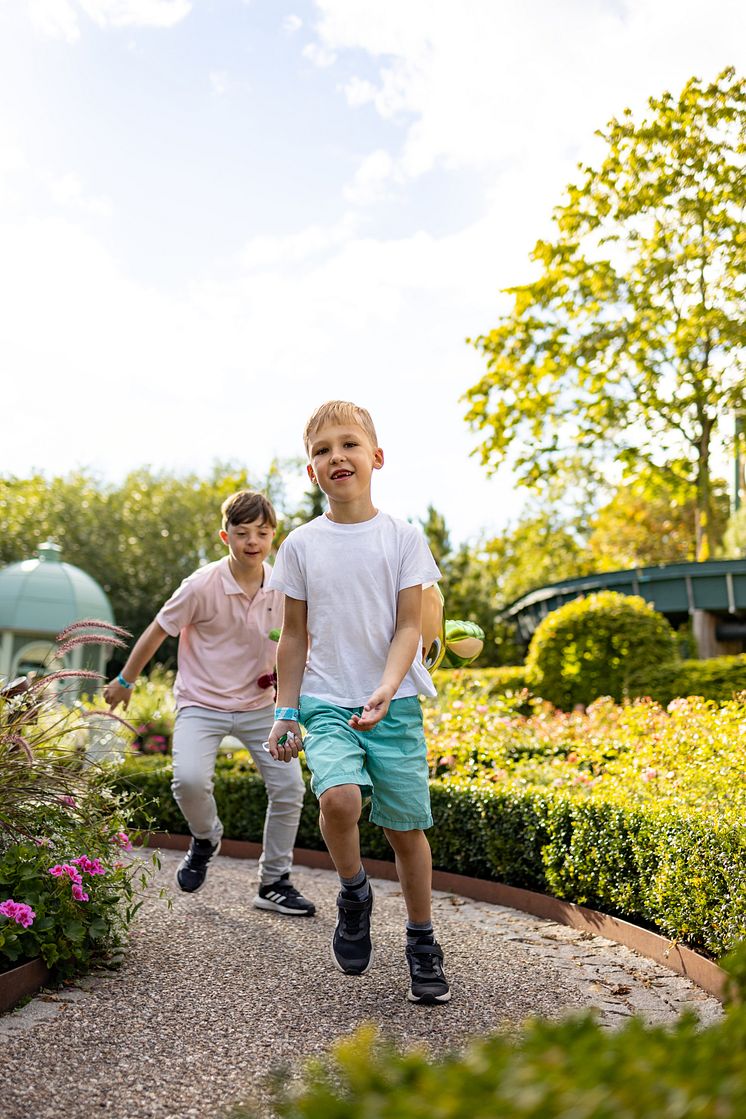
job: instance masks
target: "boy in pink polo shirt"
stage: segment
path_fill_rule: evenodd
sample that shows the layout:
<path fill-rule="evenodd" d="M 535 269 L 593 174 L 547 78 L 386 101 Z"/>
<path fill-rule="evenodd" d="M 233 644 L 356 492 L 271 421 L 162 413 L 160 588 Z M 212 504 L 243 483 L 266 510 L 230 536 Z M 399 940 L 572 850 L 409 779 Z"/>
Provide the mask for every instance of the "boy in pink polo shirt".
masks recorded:
<path fill-rule="evenodd" d="M 126 708 L 135 682 L 167 636 L 178 637 L 178 669 L 175 684 L 177 712 L 173 738 L 173 793 L 193 835 L 189 850 L 175 874 L 180 890 L 193 894 L 203 886 L 209 863 L 219 850 L 223 830 L 212 790 L 218 745 L 227 734 L 238 738 L 250 752 L 267 788 L 268 802 L 260 862 L 260 884 L 254 907 L 288 915 L 312 916 L 316 909 L 289 881 L 293 851 L 305 790 L 300 763 L 289 766 L 275 759 L 262 748 L 274 723 L 274 694 L 266 685 L 274 667 L 277 647 L 268 634 L 282 625 L 283 594 L 268 587 L 271 569 L 267 562 L 277 523 L 272 505 L 260 492 L 241 491 L 223 502 L 221 538 L 229 555 L 194 571 L 178 588 L 137 641 L 120 675 L 106 686 L 103 695 L 113 711 L 121 702 Z"/>

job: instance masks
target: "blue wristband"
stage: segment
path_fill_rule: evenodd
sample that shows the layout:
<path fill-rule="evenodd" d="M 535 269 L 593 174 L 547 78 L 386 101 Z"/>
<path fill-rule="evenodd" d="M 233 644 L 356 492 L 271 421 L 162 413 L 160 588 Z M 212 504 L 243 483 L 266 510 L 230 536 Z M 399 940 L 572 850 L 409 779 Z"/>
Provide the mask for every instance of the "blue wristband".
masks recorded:
<path fill-rule="evenodd" d="M 276 707 L 274 716 L 276 721 L 298 721 L 299 717 L 299 709 L 292 707 Z"/>
<path fill-rule="evenodd" d="M 133 684 L 127 681 L 120 672 L 117 677 L 116 680 L 121 686 L 129 690 L 133 687 Z"/>

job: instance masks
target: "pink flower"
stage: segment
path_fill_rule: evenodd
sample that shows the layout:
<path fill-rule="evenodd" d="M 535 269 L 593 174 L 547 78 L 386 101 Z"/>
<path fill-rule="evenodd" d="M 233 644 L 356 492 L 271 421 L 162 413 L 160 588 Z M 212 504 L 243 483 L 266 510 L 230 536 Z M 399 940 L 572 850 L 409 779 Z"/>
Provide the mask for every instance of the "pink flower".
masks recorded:
<path fill-rule="evenodd" d="M 128 835 L 124 831 L 119 831 L 113 836 L 111 842 L 124 850 L 132 850 L 132 844 Z"/>
<path fill-rule="evenodd" d="M 647 782 L 657 778 L 658 774 L 657 770 L 651 767 L 648 767 L 642 771 L 642 779 Z"/>
<path fill-rule="evenodd" d="M 83 891 L 82 886 L 76 883 L 72 885 L 72 895 L 75 900 L 80 901 L 89 901 L 89 895 Z"/>
<path fill-rule="evenodd" d="M 82 885 L 82 879 L 76 867 L 68 863 L 59 865 L 59 863 L 47 871 L 53 876 L 58 877 L 65 875 L 70 878 L 71 882 L 78 885 Z"/>
<path fill-rule="evenodd" d="M 476 711 L 480 714 L 486 714 L 489 710 L 489 706 L 482 704 L 476 705 Z"/>
<path fill-rule="evenodd" d="M 106 870 L 98 858 L 91 859 L 84 855 L 72 859 L 71 863 L 78 865 L 83 872 L 92 876 L 97 875 L 104 875 Z"/>
<path fill-rule="evenodd" d="M 25 928 L 30 927 L 34 920 L 36 915 L 32 908 L 24 903 L 17 903 L 11 897 L 0 905 L 0 913 Z"/>
<path fill-rule="evenodd" d="M 58 864 L 48 869 L 48 873 L 54 877 L 58 877 L 66 873 L 61 865 Z"/>
<path fill-rule="evenodd" d="M 60 803 L 66 806 L 71 807 L 76 807 L 76 801 L 74 797 L 67 795 L 62 795 L 57 798 Z"/>

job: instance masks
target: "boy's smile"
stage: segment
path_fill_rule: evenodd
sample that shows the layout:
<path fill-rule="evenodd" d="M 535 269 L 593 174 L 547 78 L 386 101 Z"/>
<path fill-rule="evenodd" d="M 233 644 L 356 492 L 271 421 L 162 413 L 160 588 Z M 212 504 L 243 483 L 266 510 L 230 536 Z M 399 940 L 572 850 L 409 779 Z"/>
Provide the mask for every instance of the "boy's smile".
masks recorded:
<path fill-rule="evenodd" d="M 371 501 L 370 488 L 372 473 L 383 465 L 383 451 L 373 446 L 370 439 L 362 427 L 348 422 L 343 424 L 330 424 L 318 430 L 311 441 L 309 449 L 310 464 L 306 467 L 311 481 L 318 484 L 329 499 L 332 518 L 344 520 L 364 520 L 374 515 L 375 511 Z"/>
<path fill-rule="evenodd" d="M 236 525 L 229 524 L 226 530 L 220 533 L 222 539 L 229 549 L 231 559 L 239 571 L 247 572 L 261 569 L 270 552 L 274 535 L 273 527 L 265 521 L 259 520 Z"/>

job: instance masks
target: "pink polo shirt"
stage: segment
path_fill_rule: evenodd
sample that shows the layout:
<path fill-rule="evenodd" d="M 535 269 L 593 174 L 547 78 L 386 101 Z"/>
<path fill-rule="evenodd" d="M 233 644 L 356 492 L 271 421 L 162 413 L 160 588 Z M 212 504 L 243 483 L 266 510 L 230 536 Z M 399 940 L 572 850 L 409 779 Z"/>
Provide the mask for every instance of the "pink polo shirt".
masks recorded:
<path fill-rule="evenodd" d="M 282 626 L 284 594 L 268 588 L 272 568 L 265 562 L 263 583 L 251 602 L 231 574 L 228 556 L 199 569 L 186 578 L 156 616 L 156 621 L 171 637 L 179 637 L 177 673 L 174 690 L 177 707 L 197 706 L 224 711 L 246 711 L 274 705 L 274 689 L 258 687 L 257 678 L 274 670 L 278 645 L 268 637 L 269 632 Z"/>

